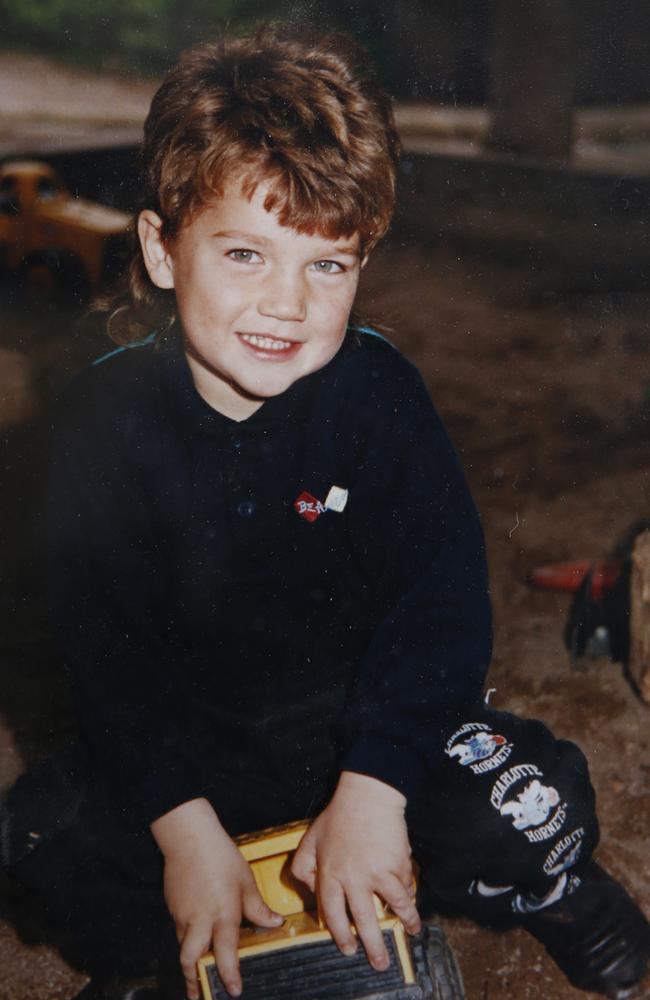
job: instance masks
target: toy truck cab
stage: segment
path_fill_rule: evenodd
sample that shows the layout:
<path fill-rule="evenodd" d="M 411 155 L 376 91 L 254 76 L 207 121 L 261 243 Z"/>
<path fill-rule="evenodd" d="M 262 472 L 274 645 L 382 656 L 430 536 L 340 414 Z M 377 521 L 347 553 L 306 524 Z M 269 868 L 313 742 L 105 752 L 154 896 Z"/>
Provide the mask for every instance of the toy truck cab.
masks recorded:
<path fill-rule="evenodd" d="M 239 953 L 244 986 L 242 1000 L 464 1000 L 462 980 L 453 955 L 440 928 L 431 923 L 426 923 L 421 934 L 410 938 L 399 920 L 375 897 L 376 912 L 390 959 L 390 967 L 384 971 L 376 971 L 370 965 L 361 946 L 353 957 L 345 957 L 339 951 L 319 914 L 317 901 L 305 886 L 291 875 L 290 860 L 307 827 L 306 823 L 296 823 L 237 839 L 238 848 L 250 865 L 260 893 L 270 907 L 285 917 L 284 926 L 272 929 L 244 927 L 240 935 Z M 219 978 L 213 954 L 207 954 L 198 962 L 203 1000 L 228 1000 L 228 996 Z"/>
<path fill-rule="evenodd" d="M 67 189 L 57 172 L 49 164 L 33 161 L 13 161 L 0 165 L 0 264 L 10 271 L 23 272 L 30 283 L 52 291 L 56 288 L 72 289 L 82 298 L 95 293 L 114 275 L 125 252 L 127 231 L 130 219 L 126 213 L 85 199 L 74 197 Z"/>

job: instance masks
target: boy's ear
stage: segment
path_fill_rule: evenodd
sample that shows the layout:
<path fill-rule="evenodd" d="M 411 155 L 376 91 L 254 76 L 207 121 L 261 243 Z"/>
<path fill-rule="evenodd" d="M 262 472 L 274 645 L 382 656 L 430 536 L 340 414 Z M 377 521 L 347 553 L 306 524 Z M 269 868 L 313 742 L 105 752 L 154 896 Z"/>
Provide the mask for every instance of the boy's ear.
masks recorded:
<path fill-rule="evenodd" d="M 170 289 L 174 287 L 173 264 L 169 251 L 161 238 L 162 221 L 158 215 L 151 210 L 145 209 L 139 215 L 137 222 L 137 230 L 146 269 L 153 284 L 162 289 Z"/>

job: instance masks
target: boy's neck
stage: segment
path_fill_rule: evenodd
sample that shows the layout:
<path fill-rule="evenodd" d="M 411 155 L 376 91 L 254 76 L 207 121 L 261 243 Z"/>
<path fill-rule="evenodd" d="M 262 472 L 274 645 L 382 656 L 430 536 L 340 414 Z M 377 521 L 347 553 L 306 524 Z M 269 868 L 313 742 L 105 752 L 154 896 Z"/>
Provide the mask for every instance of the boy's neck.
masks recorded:
<path fill-rule="evenodd" d="M 203 364 L 186 349 L 185 354 L 190 370 L 195 388 L 204 401 L 213 409 L 228 418 L 238 422 L 244 421 L 254 414 L 265 403 L 264 399 L 247 396 L 231 383 L 222 378 L 215 378 L 216 373 L 212 371 L 208 372 Z"/>

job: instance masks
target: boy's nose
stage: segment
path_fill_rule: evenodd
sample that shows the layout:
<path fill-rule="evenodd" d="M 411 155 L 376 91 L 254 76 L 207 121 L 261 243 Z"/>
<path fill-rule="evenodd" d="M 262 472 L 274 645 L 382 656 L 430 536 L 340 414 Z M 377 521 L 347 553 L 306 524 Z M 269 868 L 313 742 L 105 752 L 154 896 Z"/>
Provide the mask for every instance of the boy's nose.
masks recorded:
<path fill-rule="evenodd" d="M 306 317 L 306 303 L 305 292 L 302 281 L 296 277 L 284 274 L 275 276 L 266 283 L 258 301 L 258 311 L 262 315 L 286 321 L 302 322 Z"/>

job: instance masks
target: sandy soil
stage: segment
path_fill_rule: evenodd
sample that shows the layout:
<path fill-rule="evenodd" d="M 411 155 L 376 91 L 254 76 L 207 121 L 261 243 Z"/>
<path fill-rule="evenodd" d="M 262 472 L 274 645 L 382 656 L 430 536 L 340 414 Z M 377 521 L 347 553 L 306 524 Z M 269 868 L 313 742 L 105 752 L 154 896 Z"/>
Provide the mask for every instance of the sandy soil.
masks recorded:
<path fill-rule="evenodd" d="M 119 137 L 124 141 L 137 141 L 156 83 L 119 74 L 99 73 L 68 67 L 39 55 L 0 51 L 0 155 L 11 156 L 15 151 L 64 148 L 79 144 L 88 145 L 88 137 L 92 132 L 93 141 L 100 142 Z"/>

